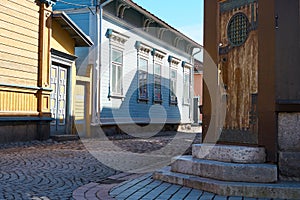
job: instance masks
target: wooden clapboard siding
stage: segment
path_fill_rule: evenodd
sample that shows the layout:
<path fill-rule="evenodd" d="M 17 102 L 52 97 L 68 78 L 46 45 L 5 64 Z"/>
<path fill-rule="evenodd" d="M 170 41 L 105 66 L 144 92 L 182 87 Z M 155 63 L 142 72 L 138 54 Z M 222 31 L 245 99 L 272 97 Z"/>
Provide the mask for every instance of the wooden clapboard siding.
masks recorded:
<path fill-rule="evenodd" d="M 34 60 L 36 61 L 38 58 L 38 52 L 32 50 L 28 48 L 27 50 L 26 47 L 22 46 L 12 46 L 14 45 L 9 43 L 3 44 L 1 40 L 0 43 L 1 52 L 5 52 L 11 54 L 18 55 L 18 56 Z"/>
<path fill-rule="evenodd" d="M 17 16 L 17 18 L 19 18 L 23 19 L 23 21 L 33 24 L 37 25 L 38 27 L 39 23 L 36 19 L 38 16 L 38 12 L 36 11 L 30 15 L 28 15 L 28 11 L 24 9 L 21 9 L 21 10 L 15 7 L 14 4 L 7 3 L 3 3 L 1 0 L 0 5 L 3 10 L 0 12 L 7 14 L 7 10 L 9 13 L 9 15 L 13 16 Z"/>
<path fill-rule="evenodd" d="M 7 53 L 8 52 L 2 52 L 0 48 L 0 59 L 3 60 L 14 62 L 20 63 L 21 64 L 35 66 L 37 67 L 37 61 L 33 59 L 27 58 L 19 55 Z M 0 69 L 2 67 L 1 65 Z"/>
<path fill-rule="evenodd" d="M 6 4 L 10 4 L 12 5 L 17 9 L 22 10 L 28 12 L 37 12 L 39 11 L 39 7 L 35 2 L 37 1 L 33 0 L 30 0 L 26 1 L 26 0 L 21 1 L 9 0 L 1 0 L 8 3 Z"/>
<path fill-rule="evenodd" d="M 0 58 L 0 64 L 1 68 L 5 68 L 9 69 L 18 70 L 25 72 L 38 73 L 38 70 L 36 66 L 32 65 L 28 65 L 23 63 L 19 63 L 14 61 L 8 60 L 2 60 L 2 58 Z"/>
<path fill-rule="evenodd" d="M 35 85 L 36 83 L 36 81 L 25 79 L 18 79 L 18 80 L 17 84 L 19 85 L 26 86 Z M 9 77 L 5 76 L 5 77 L 0 74 L 0 80 L 6 79 L 5 84 L 12 84 L 12 85 L 16 84 L 16 78 L 14 77 Z"/>
<path fill-rule="evenodd" d="M 14 69 L 11 69 L 1 68 L 1 75 L 4 76 L 16 78 L 22 77 L 19 79 L 24 79 L 30 81 L 35 81 L 36 83 L 37 79 L 37 75 L 33 74 L 30 72 L 18 71 L 18 74 L 17 72 L 16 74 Z"/>
<path fill-rule="evenodd" d="M 38 82 L 39 30 L 39 7 L 35 2 L 35 0 L 15 1 L 11 0 L 0 0 L 0 115 L 26 115 L 31 114 L 36 115 L 38 112 L 38 104 L 37 89 L 31 89 L 37 86 Z M 20 85 L 22 88 L 15 86 L 13 85 Z M 27 89 L 26 86 L 30 86 Z"/>
<path fill-rule="evenodd" d="M 26 51 L 32 52 L 36 55 L 38 51 L 38 47 L 37 44 L 28 42 L 25 40 L 18 39 L 18 37 L 12 38 L 14 37 L 5 34 L 1 34 L 0 37 L 0 44 L 6 45 L 11 47 L 16 48 L 22 49 Z"/>

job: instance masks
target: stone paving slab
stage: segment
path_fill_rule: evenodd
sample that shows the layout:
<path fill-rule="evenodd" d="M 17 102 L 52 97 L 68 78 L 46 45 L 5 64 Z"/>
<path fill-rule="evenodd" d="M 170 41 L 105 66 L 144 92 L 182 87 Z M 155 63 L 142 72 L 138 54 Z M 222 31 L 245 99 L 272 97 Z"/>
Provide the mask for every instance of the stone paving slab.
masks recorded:
<path fill-rule="evenodd" d="M 277 166 L 274 164 L 265 164 L 258 163 L 260 164 L 254 163 L 249 164 L 239 163 L 230 163 L 211 160 L 198 159 L 188 155 L 186 156 L 181 156 L 177 158 L 175 162 L 172 163 L 171 167 L 171 171 L 186 174 L 196 175 L 198 176 L 215 179 L 229 181 L 237 181 L 261 183 L 272 183 L 277 181 Z"/>

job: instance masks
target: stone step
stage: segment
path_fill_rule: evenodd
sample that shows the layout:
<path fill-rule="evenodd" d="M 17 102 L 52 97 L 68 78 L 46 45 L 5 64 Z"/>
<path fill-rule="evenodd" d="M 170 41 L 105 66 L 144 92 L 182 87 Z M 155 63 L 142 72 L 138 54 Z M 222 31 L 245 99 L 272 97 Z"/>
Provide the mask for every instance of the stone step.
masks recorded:
<path fill-rule="evenodd" d="M 209 160 L 198 159 L 191 156 L 181 156 L 176 158 L 176 161 L 172 163 L 171 167 L 171 171 L 176 172 L 187 174 L 195 175 L 203 177 L 221 180 L 228 181 L 253 182 L 260 183 L 271 183 L 277 181 L 277 166 L 272 164 L 251 164 L 231 163 Z"/>
<path fill-rule="evenodd" d="M 246 163 L 264 163 L 266 158 L 265 148 L 261 147 L 257 147 L 239 146 L 230 145 L 210 144 L 205 143 L 203 144 L 194 144 L 192 147 L 192 155 L 196 158 L 204 159 L 209 160 L 214 160 L 224 162 Z"/>
<path fill-rule="evenodd" d="M 158 171 L 154 172 L 153 177 L 154 179 L 185 186 L 210 192 L 223 196 L 240 196 L 254 198 L 262 198 L 285 199 L 300 199 L 300 182 L 289 182 L 267 183 L 255 183 L 235 182 L 223 181 L 206 178 L 204 178 L 197 176 L 171 172 L 170 167 L 166 167 Z"/>

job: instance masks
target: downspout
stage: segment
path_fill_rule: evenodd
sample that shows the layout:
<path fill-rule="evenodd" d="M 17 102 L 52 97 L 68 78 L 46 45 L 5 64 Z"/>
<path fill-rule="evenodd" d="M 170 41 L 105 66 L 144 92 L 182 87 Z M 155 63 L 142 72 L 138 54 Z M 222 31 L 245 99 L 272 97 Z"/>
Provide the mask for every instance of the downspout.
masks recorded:
<path fill-rule="evenodd" d="M 93 123 L 96 124 L 100 124 L 100 102 L 101 94 L 100 96 L 101 80 L 101 67 L 102 63 L 101 56 L 102 51 L 101 47 L 102 41 L 102 31 L 103 11 L 103 7 L 112 2 L 114 0 L 108 0 L 102 3 L 101 4 L 100 0 L 97 0 L 96 11 L 96 39 L 95 43 L 96 47 L 95 66 L 96 71 L 96 94 L 94 100 L 95 98 L 95 107 L 96 115 L 97 116 L 93 116 Z"/>

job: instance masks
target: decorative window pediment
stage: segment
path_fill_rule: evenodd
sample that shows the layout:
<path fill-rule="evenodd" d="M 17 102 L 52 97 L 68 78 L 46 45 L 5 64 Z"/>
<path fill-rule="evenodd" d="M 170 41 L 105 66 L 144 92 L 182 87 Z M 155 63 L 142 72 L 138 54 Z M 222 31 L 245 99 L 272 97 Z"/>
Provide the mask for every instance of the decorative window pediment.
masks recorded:
<path fill-rule="evenodd" d="M 123 34 L 113 30 L 114 29 L 107 29 L 106 36 L 106 37 L 110 39 L 111 44 L 114 45 L 121 47 L 124 47 L 125 44 L 129 38 L 129 37 Z"/>
<path fill-rule="evenodd" d="M 153 56 L 156 61 L 162 61 L 166 55 L 167 54 L 163 52 L 154 48 L 151 52 L 152 57 Z"/>
<path fill-rule="evenodd" d="M 153 48 L 139 41 L 137 41 L 135 46 L 138 51 L 138 52 L 140 55 L 144 55 L 144 56 L 148 57 L 150 52 L 152 49 Z"/>
<path fill-rule="evenodd" d="M 170 66 L 176 66 L 177 68 L 178 64 L 182 61 L 181 60 L 175 57 L 171 56 L 169 56 L 168 58 L 168 62 L 172 65 Z"/>
<path fill-rule="evenodd" d="M 182 63 L 182 67 L 185 68 L 192 69 L 193 67 L 193 65 L 187 62 L 183 61 Z"/>

